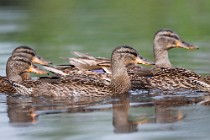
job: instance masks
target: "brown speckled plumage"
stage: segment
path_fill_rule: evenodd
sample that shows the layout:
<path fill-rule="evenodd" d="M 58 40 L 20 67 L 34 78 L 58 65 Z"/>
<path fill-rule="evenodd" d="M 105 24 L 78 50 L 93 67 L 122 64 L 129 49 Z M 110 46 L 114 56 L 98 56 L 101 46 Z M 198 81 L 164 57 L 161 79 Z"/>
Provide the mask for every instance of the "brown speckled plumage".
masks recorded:
<path fill-rule="evenodd" d="M 16 91 L 11 85 L 8 81 L 8 78 L 12 79 L 15 73 L 16 76 L 16 72 L 18 72 L 21 67 L 22 63 L 22 60 L 25 61 L 24 59 L 26 59 L 26 61 L 32 61 L 32 63 L 43 64 L 49 64 L 49 62 L 40 57 L 36 55 L 36 53 L 32 48 L 25 46 L 20 46 L 13 50 L 11 57 L 10 56 L 7 62 L 6 71 L 7 76 L 0 76 L 0 92 L 3 93 L 11 94 L 16 92 Z M 21 81 L 31 79 L 30 73 L 24 72 L 19 76 L 22 78 L 19 78 Z M 19 61 L 19 63 L 16 62 Z"/>
<path fill-rule="evenodd" d="M 154 37 L 153 46 L 153 50 L 155 61 L 155 67 L 157 68 L 161 67 L 162 68 L 171 68 L 173 67 L 169 59 L 168 54 L 168 50 L 175 48 L 195 49 L 198 49 L 198 47 L 188 43 L 182 40 L 176 33 L 171 30 L 167 29 L 162 29 L 157 32 Z M 76 67 L 81 70 L 83 69 L 87 70 L 102 69 L 107 73 L 111 73 L 110 62 L 110 60 L 106 58 L 100 57 L 94 57 L 90 55 L 78 52 L 74 52 L 74 54 L 78 57 L 69 58 L 69 62 Z M 133 65 L 129 67 L 128 68 L 128 73 L 130 73 L 130 75 L 147 76 L 151 76 L 153 74 L 152 73 L 151 69 L 145 68 L 140 67 L 140 66 Z"/>
<path fill-rule="evenodd" d="M 113 74 L 111 78 L 111 83 L 107 83 L 107 81 L 103 79 L 91 76 L 89 76 L 83 73 L 81 74 L 70 74 L 64 77 L 60 77 L 59 79 L 56 79 L 56 82 L 47 82 L 39 80 L 35 81 L 23 81 L 22 83 L 18 83 L 14 82 L 12 84 L 19 94 L 23 95 L 36 96 L 45 96 L 52 97 L 50 96 L 71 97 L 104 97 L 108 96 L 108 97 L 120 95 L 127 92 L 130 88 L 130 81 L 129 77 L 127 73 L 126 65 L 139 63 L 146 64 L 150 64 L 150 62 L 148 62 L 141 57 L 140 58 L 138 52 L 132 48 L 128 46 L 123 46 L 117 48 L 113 51 L 111 60 L 112 64 L 112 70 Z"/>
<path fill-rule="evenodd" d="M 3 76 L 0 76 L 0 93 L 6 93 L 10 94 L 11 92 L 11 94 L 16 92 L 16 91 L 9 82 L 7 78 Z"/>
<path fill-rule="evenodd" d="M 170 90 L 194 90 L 209 91 L 210 87 L 210 85 L 204 81 L 202 76 L 192 71 L 182 68 L 157 68 L 159 69 L 154 69 L 154 75 L 151 77 L 136 77 L 132 79 L 131 80 L 132 85 L 132 89 L 137 89 L 141 88 L 146 89 L 151 89 Z"/>
<path fill-rule="evenodd" d="M 168 50 L 174 48 L 197 49 L 198 49 L 198 47 L 188 43 L 184 41 L 174 32 L 168 29 L 162 29 L 164 30 L 160 30 L 155 34 L 154 38 L 153 47 L 153 51 L 155 59 L 155 68 L 151 69 L 138 67 L 138 66 L 131 65 L 130 69 L 129 67 L 128 69 L 128 73 L 132 82 L 132 88 L 135 89 L 143 89 L 141 88 L 152 89 L 170 90 L 179 89 L 197 89 L 206 90 L 205 88 L 209 85 L 205 85 L 205 83 L 201 76 L 193 72 L 186 69 L 180 68 L 174 68 L 171 63 L 168 56 Z M 88 64 L 92 66 L 97 64 L 97 66 L 100 66 L 100 61 L 103 63 L 101 64 L 108 63 L 106 66 L 110 66 L 108 64 L 110 64 L 108 60 L 106 59 L 105 58 L 105 62 L 103 62 L 99 59 L 93 57 L 85 54 L 79 53 L 78 58 L 78 62 L 77 60 L 76 62 L 77 58 L 73 58 L 74 62 L 73 64 L 83 62 L 82 65 Z M 85 61 L 91 59 L 91 63 L 87 63 L 90 61 Z M 203 85 L 204 86 L 199 86 L 199 84 Z M 79 67 L 80 70 L 83 67 Z M 104 69 L 104 67 L 100 68 Z M 79 64 L 75 65 L 78 66 Z M 70 63 L 72 62 L 71 60 Z"/>

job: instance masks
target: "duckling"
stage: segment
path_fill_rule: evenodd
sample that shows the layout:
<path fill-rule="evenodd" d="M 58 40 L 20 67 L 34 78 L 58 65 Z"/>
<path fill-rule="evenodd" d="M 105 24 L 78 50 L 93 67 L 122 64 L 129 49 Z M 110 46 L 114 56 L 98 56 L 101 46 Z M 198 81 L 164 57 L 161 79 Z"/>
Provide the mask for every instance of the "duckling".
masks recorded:
<path fill-rule="evenodd" d="M 60 97 L 106 97 L 119 96 L 123 94 L 123 93 L 127 93 L 131 86 L 130 79 L 128 75 L 126 66 L 130 64 L 138 64 L 136 63 L 145 64 L 154 64 L 146 60 L 139 55 L 137 51 L 129 46 L 120 46 L 113 50 L 111 58 L 112 69 L 112 73 L 111 82 L 107 84 L 101 79 L 96 77 L 90 76 L 83 74 L 70 74 L 64 77 L 60 77 L 56 82 L 44 82 L 40 80 L 33 81 L 31 80 L 26 80 L 19 83 L 13 79 L 9 79 L 14 87 L 20 95 L 37 96 Z M 26 71 L 23 68 L 22 71 Z"/>

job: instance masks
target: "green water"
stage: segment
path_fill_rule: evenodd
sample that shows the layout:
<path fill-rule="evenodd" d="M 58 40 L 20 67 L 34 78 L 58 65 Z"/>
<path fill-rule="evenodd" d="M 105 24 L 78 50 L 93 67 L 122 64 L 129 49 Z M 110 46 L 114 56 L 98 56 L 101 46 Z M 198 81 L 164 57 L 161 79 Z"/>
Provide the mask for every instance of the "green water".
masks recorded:
<path fill-rule="evenodd" d="M 210 32 L 210 1 L 206 0 L 178 0 L 174 1 L 170 0 L 66 0 L 16 0 L 15 2 L 11 0 L 0 0 L 0 74 L 5 76 L 5 66 L 7 59 L 14 48 L 20 45 L 26 45 L 30 46 L 36 50 L 38 54 L 51 61 L 56 64 L 69 62 L 59 58 L 71 56 L 71 51 L 77 51 L 86 52 L 95 56 L 99 56 L 110 57 L 111 51 L 117 46 L 126 44 L 131 46 L 138 50 L 145 57 L 153 61 L 152 47 L 154 34 L 160 29 L 167 28 L 174 30 L 182 39 L 200 47 L 199 51 L 189 51 L 181 49 L 176 49 L 170 50 L 170 59 L 173 65 L 190 69 L 202 74 L 210 74 L 210 46 L 209 48 L 210 40 L 209 36 Z M 10 98 L 0 94 L 0 127 L 2 139 L 12 139 L 16 140 L 37 139 L 159 139 L 164 140 L 168 139 L 172 140 L 179 139 L 209 139 L 209 122 L 210 108 L 207 106 L 195 105 L 191 105 L 175 107 L 168 107 L 163 110 L 160 108 L 150 104 L 152 99 L 147 97 L 129 98 L 130 105 L 130 109 L 123 111 L 115 108 L 117 101 L 98 101 L 87 106 L 83 101 L 81 104 L 75 104 L 70 102 L 50 101 L 47 99 L 15 98 Z M 119 124 L 115 118 L 122 118 L 131 122 L 124 121 Z M 128 102 L 124 103 L 119 103 L 119 106 L 129 106 Z M 38 114 L 37 118 L 28 116 L 28 114 Z M 121 125 L 126 125 L 124 132 Z M 144 103 L 147 105 L 132 105 Z M 118 124 L 114 126 L 113 122 Z"/>

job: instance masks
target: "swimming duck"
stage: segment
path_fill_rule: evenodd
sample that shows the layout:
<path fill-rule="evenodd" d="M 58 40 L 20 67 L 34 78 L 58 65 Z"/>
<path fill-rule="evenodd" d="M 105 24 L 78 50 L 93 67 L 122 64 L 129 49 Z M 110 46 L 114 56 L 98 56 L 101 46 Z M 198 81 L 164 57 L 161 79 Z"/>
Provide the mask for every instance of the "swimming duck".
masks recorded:
<path fill-rule="evenodd" d="M 168 54 L 168 50 L 174 48 L 197 49 L 199 48 L 194 45 L 188 43 L 180 39 L 180 38 L 176 33 L 168 29 L 164 29 L 159 31 L 155 34 L 153 50 L 155 59 L 155 68 L 149 69 L 137 67 L 131 64 L 132 68 L 128 68 L 128 72 L 131 79 L 132 89 L 152 89 L 171 90 L 188 89 L 205 90 L 206 92 L 208 86 L 201 76 L 189 70 L 182 68 L 177 68 L 173 67 L 169 59 Z M 82 69 L 86 66 L 86 70 L 88 65 L 93 66 L 97 65 L 98 67 L 102 65 L 105 71 L 109 68 L 110 65 L 109 61 L 107 59 L 99 58 L 95 58 L 86 54 L 76 52 L 75 54 L 79 57 L 77 58 L 70 58 L 70 63 Z M 203 87 L 198 85 L 199 82 Z M 109 67 L 108 68 L 104 68 L 104 66 Z"/>
<path fill-rule="evenodd" d="M 60 97 L 108 97 L 120 95 L 124 93 L 128 92 L 131 86 L 130 79 L 128 75 L 126 66 L 130 64 L 134 64 L 138 63 L 151 65 L 152 63 L 147 61 L 142 57 L 138 53 L 136 50 L 128 46 L 120 46 L 113 50 L 111 58 L 112 69 L 112 73 L 111 82 L 107 84 L 101 79 L 96 77 L 90 76 L 83 74 L 70 74 L 64 77 L 60 77 L 53 82 L 47 82 L 39 80 L 34 81 L 32 80 L 26 80 L 19 83 L 14 79 L 10 79 L 13 86 L 17 91 L 20 95 L 37 96 Z M 24 71 L 24 69 L 21 70 Z"/>
<path fill-rule="evenodd" d="M 36 53 L 32 48 L 25 46 L 20 46 L 13 50 L 12 55 L 8 60 L 7 62 L 6 73 L 7 76 L 0 76 L 0 92 L 3 93 L 11 93 L 11 94 L 16 92 L 16 91 L 11 85 L 8 81 L 7 79 L 10 78 L 16 78 L 14 77 L 13 77 L 16 73 L 22 64 L 20 63 L 23 62 L 23 63 L 26 61 L 32 61 L 32 63 L 41 64 L 47 64 L 51 63 L 47 61 L 40 57 L 36 55 Z M 23 72 L 19 75 L 21 76 L 21 81 L 31 79 L 31 77 L 29 73 L 27 72 Z M 30 71 L 33 70 L 34 65 L 33 64 Z M 41 73 L 44 74 L 44 73 L 45 72 Z M 19 63 L 16 62 L 18 61 Z M 35 69 L 36 71 L 36 68 Z"/>
<path fill-rule="evenodd" d="M 37 64 L 46 65 L 51 64 L 51 62 L 45 60 L 41 57 L 36 54 L 35 50 L 27 46 L 20 46 L 16 48 L 15 48 L 12 53 L 11 57 L 19 55 L 18 56 L 31 60 L 29 61 L 32 61 L 33 64 Z M 31 79 L 31 77 L 29 73 L 23 73 L 21 76 L 23 81 L 24 80 Z M 7 64 L 7 65 L 11 65 L 11 64 Z M 6 72 L 7 74 L 7 69 Z M 13 65 L 13 62 L 12 64 Z"/>
<path fill-rule="evenodd" d="M 168 58 L 168 54 L 167 50 L 163 49 L 162 50 L 161 44 L 164 46 L 169 46 L 164 48 L 173 48 L 166 44 L 170 42 L 174 44 L 173 46 L 182 46 L 182 48 L 193 49 L 199 48 L 195 46 L 180 40 L 177 34 L 176 34 L 171 31 L 161 31 L 157 33 L 155 38 L 156 42 L 163 42 L 158 45 L 154 45 L 154 50 L 154 54 L 156 62 L 155 64 L 156 64 L 155 68 L 151 69 L 151 71 L 152 75 L 144 77 L 140 76 L 136 73 L 134 73 L 131 77 L 132 89 L 149 89 L 170 90 L 174 90 L 178 91 L 187 90 L 194 90 L 209 91 L 209 84 L 207 78 L 200 75 L 190 70 L 182 68 L 173 67 L 170 62 Z M 167 38 L 171 40 L 171 41 L 166 40 Z M 177 39 L 179 40 L 181 41 L 177 41 Z M 162 53 L 162 57 L 160 57 L 161 55 Z"/>
<path fill-rule="evenodd" d="M 194 45 L 188 43 L 182 40 L 174 31 L 167 29 L 163 29 L 158 31 L 155 35 L 153 44 L 153 50 L 155 61 L 155 67 L 167 68 L 171 68 L 173 67 L 169 59 L 168 54 L 168 50 L 172 49 L 173 48 L 182 48 L 191 50 L 194 49 L 198 49 L 198 47 Z M 103 69 L 106 73 L 111 73 L 110 63 L 110 59 L 105 58 L 101 57 L 94 57 L 87 54 L 85 54 L 78 52 L 72 52 L 78 57 L 70 58 L 69 59 L 69 63 L 80 69 L 92 70 L 99 69 Z M 131 74 L 137 73 L 136 74 L 144 76 L 147 72 L 150 76 L 152 74 L 150 70 L 150 69 L 143 68 L 136 66 L 130 65 L 131 68 L 128 68 L 128 72 Z"/>

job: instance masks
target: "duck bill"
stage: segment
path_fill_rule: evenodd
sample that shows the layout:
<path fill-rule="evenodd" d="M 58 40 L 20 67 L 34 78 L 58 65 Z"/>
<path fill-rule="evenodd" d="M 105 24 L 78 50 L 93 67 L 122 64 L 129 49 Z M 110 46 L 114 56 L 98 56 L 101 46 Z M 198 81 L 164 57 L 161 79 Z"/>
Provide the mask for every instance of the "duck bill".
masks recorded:
<path fill-rule="evenodd" d="M 38 68 L 34 65 L 32 65 L 28 68 L 30 69 L 28 69 L 24 72 L 28 72 L 38 74 L 47 74 L 47 72 Z"/>
<path fill-rule="evenodd" d="M 147 60 L 147 59 L 144 58 L 140 56 L 139 57 L 138 56 L 136 60 L 137 64 L 151 65 L 155 65 L 155 63 Z"/>
<path fill-rule="evenodd" d="M 47 61 L 40 57 L 36 56 L 34 56 L 32 60 L 32 62 L 37 64 L 46 65 L 50 64 L 51 63 Z"/>
<path fill-rule="evenodd" d="M 196 46 L 188 43 L 184 41 L 178 40 L 180 41 L 176 41 L 176 47 L 178 48 L 182 48 L 190 50 L 195 50 L 200 48 Z"/>

